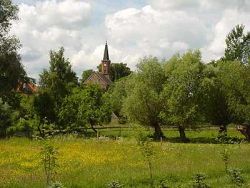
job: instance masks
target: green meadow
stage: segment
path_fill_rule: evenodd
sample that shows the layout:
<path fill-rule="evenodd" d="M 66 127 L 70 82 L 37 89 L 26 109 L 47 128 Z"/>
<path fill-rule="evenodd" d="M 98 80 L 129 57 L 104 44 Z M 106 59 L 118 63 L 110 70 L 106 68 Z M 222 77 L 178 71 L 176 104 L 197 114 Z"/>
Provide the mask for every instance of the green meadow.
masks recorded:
<path fill-rule="evenodd" d="M 100 138 L 80 138 L 72 135 L 56 137 L 48 141 L 58 150 L 57 156 L 56 180 L 60 182 L 66 187 L 87 187 L 107 187 L 109 182 L 116 181 L 124 187 L 150 187 L 150 178 L 147 163 L 136 140 L 133 136 L 133 131 L 127 127 L 127 129 L 107 130 L 99 130 Z M 151 142 L 153 153 L 151 160 L 152 164 L 153 187 L 163 187 L 163 183 L 166 187 L 193 187 L 193 176 L 198 173 L 204 174 L 206 178 L 204 181 L 211 187 L 236 187 L 225 171 L 225 167 L 221 153 L 226 149 L 229 154 L 229 168 L 234 168 L 241 169 L 241 174 L 245 182 L 242 187 L 250 187 L 250 147 L 248 143 L 232 144 L 215 144 L 214 140 L 217 135 L 217 129 L 193 131 L 187 131 L 187 135 L 190 139 L 190 143 L 178 143 L 178 133 L 175 129 L 163 130 L 168 138 L 165 142 Z M 43 165 L 41 159 L 42 140 L 31 140 L 24 138 L 11 138 L 0 141 L 0 187 L 18 188 L 41 187 L 46 187 L 46 180 Z M 228 135 L 234 137 L 242 137 L 235 129 L 230 129 Z"/>

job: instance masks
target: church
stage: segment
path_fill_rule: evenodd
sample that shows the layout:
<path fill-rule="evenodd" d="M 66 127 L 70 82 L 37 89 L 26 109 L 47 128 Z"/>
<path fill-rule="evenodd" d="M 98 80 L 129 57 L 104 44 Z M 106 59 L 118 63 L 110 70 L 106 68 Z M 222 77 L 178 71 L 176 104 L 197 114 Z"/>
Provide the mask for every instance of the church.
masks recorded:
<path fill-rule="evenodd" d="M 101 63 L 101 72 L 99 72 L 93 71 L 89 77 L 84 81 L 84 84 L 88 85 L 90 84 L 94 84 L 99 85 L 102 89 L 106 90 L 112 83 L 112 81 L 110 79 L 110 70 L 111 62 L 109 58 L 109 55 L 107 42 L 106 41 L 104 52 L 103 59 Z"/>

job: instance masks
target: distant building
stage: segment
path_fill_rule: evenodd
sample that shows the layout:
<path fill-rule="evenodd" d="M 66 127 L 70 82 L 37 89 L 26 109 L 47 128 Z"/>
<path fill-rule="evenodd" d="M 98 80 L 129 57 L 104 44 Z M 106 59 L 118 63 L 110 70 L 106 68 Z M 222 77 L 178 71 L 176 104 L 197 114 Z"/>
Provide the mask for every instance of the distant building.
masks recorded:
<path fill-rule="evenodd" d="M 19 82 L 18 86 L 16 90 L 17 92 L 25 94 L 33 94 L 38 92 L 38 88 L 33 79 L 30 78 L 30 81 L 23 82 Z"/>
<path fill-rule="evenodd" d="M 107 41 L 105 45 L 105 46 L 103 59 L 101 63 L 101 72 L 92 72 L 92 73 L 84 82 L 84 84 L 88 85 L 91 84 L 95 84 L 100 86 L 101 88 L 106 90 L 112 83 L 112 81 L 110 79 L 110 67 L 111 62 L 109 58 L 109 55 Z"/>

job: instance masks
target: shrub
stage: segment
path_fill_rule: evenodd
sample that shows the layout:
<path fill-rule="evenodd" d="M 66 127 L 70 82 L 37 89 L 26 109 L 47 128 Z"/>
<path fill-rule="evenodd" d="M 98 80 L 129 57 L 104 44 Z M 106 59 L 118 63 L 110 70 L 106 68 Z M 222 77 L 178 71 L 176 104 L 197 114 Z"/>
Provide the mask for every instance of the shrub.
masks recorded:
<path fill-rule="evenodd" d="M 237 187 L 241 187 L 244 183 L 245 182 L 243 177 L 241 173 L 241 170 L 239 169 L 230 169 L 229 168 L 228 173 L 233 184 L 234 183 Z"/>
<path fill-rule="evenodd" d="M 209 187 L 206 183 L 205 181 L 206 177 L 204 174 L 197 173 L 199 174 L 195 174 L 193 178 L 194 180 L 193 184 L 193 188 L 209 188 Z"/>
<path fill-rule="evenodd" d="M 41 153 L 42 157 L 42 161 L 44 168 L 46 179 L 46 181 L 47 185 L 51 185 L 55 180 L 56 171 L 57 163 L 57 155 L 58 153 L 55 147 L 51 145 L 46 142 L 45 142 Z"/>
<path fill-rule="evenodd" d="M 107 184 L 107 188 L 119 188 L 123 187 L 122 183 L 121 185 L 119 181 L 115 180 L 114 180 L 112 181 Z"/>
<path fill-rule="evenodd" d="M 65 188 L 62 183 L 58 182 L 53 182 L 55 183 L 51 183 L 50 187 L 49 185 L 48 188 Z"/>

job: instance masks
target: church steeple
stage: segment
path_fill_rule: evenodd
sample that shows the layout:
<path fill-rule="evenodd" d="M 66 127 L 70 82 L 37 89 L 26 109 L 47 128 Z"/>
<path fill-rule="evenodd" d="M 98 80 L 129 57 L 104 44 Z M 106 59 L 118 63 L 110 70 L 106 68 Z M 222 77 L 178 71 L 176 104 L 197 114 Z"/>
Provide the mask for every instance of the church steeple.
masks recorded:
<path fill-rule="evenodd" d="M 106 76 L 105 77 L 109 78 L 110 70 L 110 66 L 111 62 L 109 58 L 108 48 L 107 41 L 106 42 L 104 52 L 104 54 L 102 62 L 102 74 Z"/>
<path fill-rule="evenodd" d="M 104 52 L 103 61 L 109 61 L 109 57 L 108 48 L 107 42 L 106 40 L 105 48 Z"/>

